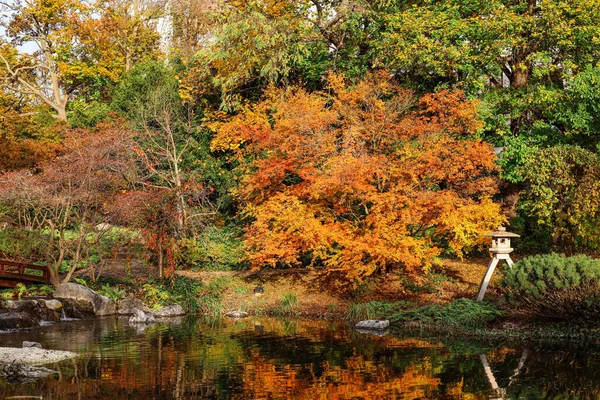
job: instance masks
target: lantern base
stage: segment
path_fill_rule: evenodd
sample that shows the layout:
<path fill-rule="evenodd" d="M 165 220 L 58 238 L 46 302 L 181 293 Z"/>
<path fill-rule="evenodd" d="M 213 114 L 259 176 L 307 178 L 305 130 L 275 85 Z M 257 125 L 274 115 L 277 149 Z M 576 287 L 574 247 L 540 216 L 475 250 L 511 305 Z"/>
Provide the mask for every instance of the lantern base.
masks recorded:
<path fill-rule="evenodd" d="M 498 264 L 500 260 L 505 260 L 512 270 L 513 262 L 508 254 L 494 254 L 494 256 L 491 260 L 488 266 L 487 270 L 481 283 L 480 288 L 478 294 L 476 298 L 477 301 L 482 301 L 494 271 Z"/>

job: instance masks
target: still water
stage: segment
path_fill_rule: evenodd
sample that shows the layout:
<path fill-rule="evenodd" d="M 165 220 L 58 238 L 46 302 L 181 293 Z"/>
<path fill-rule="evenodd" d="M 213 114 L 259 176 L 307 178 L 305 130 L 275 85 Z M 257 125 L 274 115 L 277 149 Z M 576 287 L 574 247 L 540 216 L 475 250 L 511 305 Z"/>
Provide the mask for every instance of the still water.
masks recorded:
<path fill-rule="evenodd" d="M 23 340 L 39 341 L 45 348 L 74 351 L 81 355 L 76 359 L 47 366 L 60 372 L 49 378 L 22 384 L 11 384 L 0 380 L 0 398 L 87 399 L 418 399 L 497 399 L 600 398 L 600 348 L 579 346 L 525 345 L 510 343 L 490 343 L 410 336 L 397 333 L 380 337 L 358 332 L 342 324 L 305 320 L 282 320 L 271 318 L 250 318 L 238 321 L 226 320 L 214 323 L 192 318 L 169 325 L 159 324 L 145 328 L 129 326 L 126 320 L 108 319 L 66 322 L 26 332 L 0 334 L 0 345 L 19 347 Z"/>

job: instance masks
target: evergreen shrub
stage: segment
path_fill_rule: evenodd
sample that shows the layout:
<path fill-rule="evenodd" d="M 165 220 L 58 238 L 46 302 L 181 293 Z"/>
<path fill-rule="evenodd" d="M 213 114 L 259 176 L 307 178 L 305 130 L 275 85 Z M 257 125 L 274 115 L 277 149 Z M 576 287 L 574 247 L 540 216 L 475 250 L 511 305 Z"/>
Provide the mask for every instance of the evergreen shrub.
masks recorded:
<path fill-rule="evenodd" d="M 394 322 L 408 322 L 412 321 L 427 324 L 438 324 L 460 329 L 476 329 L 485 327 L 503 314 L 495 305 L 463 298 L 456 300 L 449 304 L 443 306 L 433 305 L 429 305 L 409 310 L 401 311 L 392 316 L 390 320 Z"/>
<path fill-rule="evenodd" d="M 569 257 L 558 254 L 548 254 L 529 257 L 516 263 L 512 269 L 506 272 L 502 284 L 510 304 L 531 314 L 544 317 L 558 319 L 591 320 L 597 320 L 600 309 L 600 260 L 595 260 L 585 255 L 580 255 Z"/>

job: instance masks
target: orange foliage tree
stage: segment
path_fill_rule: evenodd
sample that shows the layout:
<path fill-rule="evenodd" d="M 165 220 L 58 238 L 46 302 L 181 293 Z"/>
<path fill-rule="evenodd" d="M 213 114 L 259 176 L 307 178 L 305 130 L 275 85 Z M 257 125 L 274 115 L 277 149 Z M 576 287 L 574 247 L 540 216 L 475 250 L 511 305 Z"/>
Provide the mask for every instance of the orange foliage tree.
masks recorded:
<path fill-rule="evenodd" d="M 298 87 L 268 90 L 263 101 L 247 108 L 227 122 L 216 125 L 217 134 L 212 144 L 213 150 L 230 152 L 240 163 L 243 175 L 236 195 L 250 221 L 246 234 L 247 257 L 253 266 L 322 266 L 344 272 L 350 280 L 357 281 L 376 272 L 400 269 L 410 274 L 430 265 L 432 259 L 448 248 L 458 255 L 477 244 L 482 233 L 498 226 L 503 220 L 499 206 L 490 199 L 497 191 L 495 156 L 489 145 L 476 137 L 482 126 L 477 118 L 476 103 L 466 100 L 461 92 L 443 91 L 416 99 L 412 93 L 395 85 L 385 73 L 372 75 L 354 86 L 349 86 L 339 76 L 330 76 L 327 92 L 309 93 Z"/>

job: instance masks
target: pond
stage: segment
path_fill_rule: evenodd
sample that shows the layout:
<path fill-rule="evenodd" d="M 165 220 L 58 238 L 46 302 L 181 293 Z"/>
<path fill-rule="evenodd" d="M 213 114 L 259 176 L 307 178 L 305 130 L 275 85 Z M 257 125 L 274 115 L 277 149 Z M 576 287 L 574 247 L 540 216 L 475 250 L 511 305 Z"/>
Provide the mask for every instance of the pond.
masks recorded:
<path fill-rule="evenodd" d="M 66 322 L 25 332 L 0 333 L 1 346 L 20 346 L 23 340 L 38 341 L 46 348 L 73 351 L 79 353 L 79 358 L 47 366 L 60 372 L 48 378 L 21 384 L 13 384 L 0 380 L 0 399 L 21 398 L 68 399 L 401 399 L 473 399 L 600 398 L 600 348 L 579 346 L 491 344 L 464 340 L 419 337 L 400 333 L 378 336 L 359 332 L 343 324 L 308 320 L 281 320 L 273 318 L 251 318 L 235 321 L 229 319 L 211 323 L 201 319 L 189 318 L 170 325 L 159 324 L 146 328 L 129 326 L 126 320 L 106 319 Z"/>

